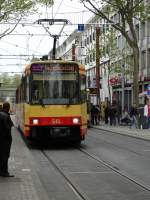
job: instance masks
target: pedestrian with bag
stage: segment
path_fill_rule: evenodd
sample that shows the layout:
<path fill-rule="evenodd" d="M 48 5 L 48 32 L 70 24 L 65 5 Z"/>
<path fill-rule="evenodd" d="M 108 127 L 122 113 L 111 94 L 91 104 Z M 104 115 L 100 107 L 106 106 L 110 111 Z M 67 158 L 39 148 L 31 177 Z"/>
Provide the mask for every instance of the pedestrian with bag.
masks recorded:
<path fill-rule="evenodd" d="M 0 112 L 0 176 L 3 177 L 14 177 L 14 175 L 10 175 L 8 171 L 8 161 L 10 154 L 11 145 L 12 143 L 11 128 L 13 125 L 13 123 L 10 117 L 9 111 L 10 109 L 10 104 L 8 102 L 4 102 L 4 103 Z"/>

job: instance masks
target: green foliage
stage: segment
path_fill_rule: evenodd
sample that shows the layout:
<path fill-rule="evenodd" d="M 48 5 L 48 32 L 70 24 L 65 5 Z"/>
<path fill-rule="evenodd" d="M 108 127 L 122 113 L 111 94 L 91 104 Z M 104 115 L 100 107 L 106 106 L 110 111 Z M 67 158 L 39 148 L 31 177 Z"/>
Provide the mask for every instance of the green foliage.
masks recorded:
<path fill-rule="evenodd" d="M 39 3 L 44 5 L 51 6 L 53 4 L 53 0 L 22 0 L 0 0 L 0 22 L 2 21 L 6 21 L 13 18 L 11 17 L 14 16 L 19 16 L 20 19 L 25 13 L 26 15 L 26 12 L 30 10 L 35 8 L 35 6 Z"/>
<path fill-rule="evenodd" d="M 0 82 L 2 87 L 4 87 L 9 88 L 13 86 L 13 89 L 15 87 L 16 89 L 17 87 L 20 83 L 21 77 L 22 76 L 18 74 L 12 75 L 7 74 L 9 73 L 2 73 L 0 76 Z"/>
<path fill-rule="evenodd" d="M 38 0 L 35 2 L 39 3 L 51 6 L 52 5 L 54 4 L 54 0 Z"/>
<path fill-rule="evenodd" d="M 53 3 L 53 0 L 4 0 L 0 0 L 0 22 L 8 22 L 12 21 L 16 23 L 15 25 L 10 27 L 6 27 L 6 28 L 1 30 L 0 37 L 0 39 L 7 35 L 8 35 L 14 30 L 21 19 L 24 16 L 28 14 L 32 11 L 32 13 L 37 12 L 37 5 L 42 4 L 50 7 Z"/>
<path fill-rule="evenodd" d="M 17 0 L 11 1 L 13 0 L 8 0 L 6 1 L 0 1 L 0 10 L 1 14 L 0 17 L 0 21 L 5 21 L 6 19 L 6 21 L 10 18 L 11 18 L 12 15 L 16 15 L 17 13 L 20 14 L 23 12 L 25 12 L 25 10 L 28 10 L 32 8 L 33 4 L 33 2 L 32 1 L 24 0 Z"/>

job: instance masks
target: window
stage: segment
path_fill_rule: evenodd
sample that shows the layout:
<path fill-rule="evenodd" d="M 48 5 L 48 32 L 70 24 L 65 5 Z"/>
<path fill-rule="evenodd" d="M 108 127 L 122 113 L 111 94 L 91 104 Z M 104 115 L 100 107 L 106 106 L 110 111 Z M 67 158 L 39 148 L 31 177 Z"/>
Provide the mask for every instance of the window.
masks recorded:
<path fill-rule="evenodd" d="M 95 40 L 95 32 L 93 32 L 93 40 Z"/>
<path fill-rule="evenodd" d="M 92 62 L 92 54 L 90 54 L 90 62 Z"/>
<path fill-rule="evenodd" d="M 92 35 L 90 33 L 90 43 L 92 43 Z"/>
<path fill-rule="evenodd" d="M 145 22 L 141 23 L 141 36 L 143 40 L 146 36 L 145 26 Z"/>
<path fill-rule="evenodd" d="M 33 75 L 33 79 L 31 85 L 31 91 L 32 89 L 31 95 L 32 103 L 35 104 L 39 104 L 41 101 L 42 103 L 43 104 L 77 104 L 79 101 L 79 89 L 78 74 L 73 72 L 67 73 L 63 72 L 59 73 L 55 72 L 54 73 L 50 73 L 46 72 L 48 73 L 34 73 Z"/>
<path fill-rule="evenodd" d="M 86 100 L 86 76 L 84 75 L 80 75 L 80 86 L 81 98 L 81 102 L 85 102 Z"/>
<path fill-rule="evenodd" d="M 95 61 L 96 57 L 95 52 L 93 52 L 93 61 Z"/>
<path fill-rule="evenodd" d="M 26 102 L 29 102 L 29 95 L 30 97 L 29 92 L 29 75 L 26 79 Z"/>
<path fill-rule="evenodd" d="M 135 28 L 136 28 L 136 34 L 138 41 L 139 39 L 139 25 L 137 24 Z"/>
<path fill-rule="evenodd" d="M 144 50 L 141 54 L 141 67 L 142 69 L 146 68 L 146 52 Z"/>
<path fill-rule="evenodd" d="M 89 37 L 87 37 L 87 45 L 89 45 Z"/>

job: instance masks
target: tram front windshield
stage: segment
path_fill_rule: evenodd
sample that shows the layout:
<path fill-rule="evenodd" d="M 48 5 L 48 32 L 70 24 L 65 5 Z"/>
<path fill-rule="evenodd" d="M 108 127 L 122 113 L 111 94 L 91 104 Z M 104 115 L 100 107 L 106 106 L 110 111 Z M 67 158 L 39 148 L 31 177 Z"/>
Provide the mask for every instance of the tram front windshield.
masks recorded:
<path fill-rule="evenodd" d="M 62 73 L 56 72 L 44 72 L 40 73 L 34 73 L 32 74 L 31 93 L 31 98 L 32 104 L 39 104 L 41 103 L 45 105 L 52 104 L 75 104 L 79 103 L 79 99 L 80 94 L 79 89 L 79 81 L 78 73 L 72 72 L 68 73 L 60 72 Z"/>

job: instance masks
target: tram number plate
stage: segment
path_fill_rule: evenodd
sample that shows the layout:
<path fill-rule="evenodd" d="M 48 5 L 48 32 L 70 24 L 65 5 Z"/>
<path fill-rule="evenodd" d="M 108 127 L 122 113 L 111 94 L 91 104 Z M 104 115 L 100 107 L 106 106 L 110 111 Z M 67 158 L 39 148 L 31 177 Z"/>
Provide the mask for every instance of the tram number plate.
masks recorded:
<path fill-rule="evenodd" d="M 70 133 L 70 129 L 67 127 L 54 127 L 56 128 L 52 128 L 50 132 L 51 136 L 56 137 L 65 137 L 69 135 Z"/>

